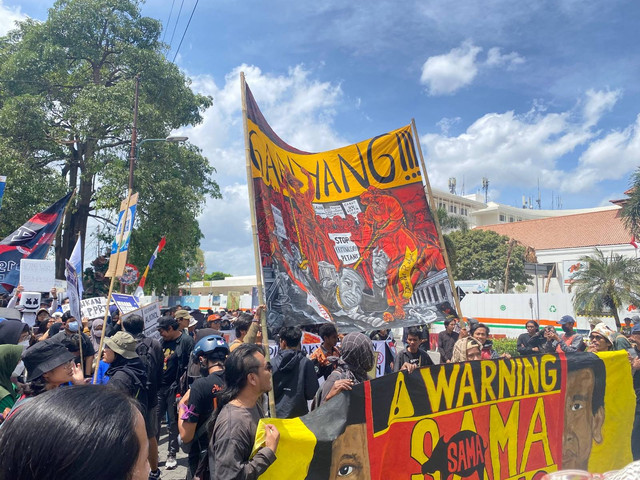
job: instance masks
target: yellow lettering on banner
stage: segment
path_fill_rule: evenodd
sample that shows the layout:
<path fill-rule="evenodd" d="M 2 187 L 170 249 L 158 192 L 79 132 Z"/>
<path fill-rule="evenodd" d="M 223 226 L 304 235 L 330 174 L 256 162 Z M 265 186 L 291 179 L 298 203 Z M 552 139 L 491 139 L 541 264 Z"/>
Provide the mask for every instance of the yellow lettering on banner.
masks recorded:
<path fill-rule="evenodd" d="M 405 377 L 405 373 L 398 373 L 396 380 L 396 384 L 393 399 L 390 408 L 388 424 L 391 425 L 397 418 L 409 418 L 414 416 L 414 408 L 409 394 L 406 387 Z"/>
<path fill-rule="evenodd" d="M 538 363 L 538 358 L 534 356 L 535 357 L 523 357 L 522 361 L 525 368 L 524 371 L 524 395 L 528 395 L 531 393 L 536 393 L 539 391 L 540 377 L 540 373 Z"/>
<path fill-rule="evenodd" d="M 414 426 L 411 435 L 411 457 L 421 465 L 427 462 L 430 458 L 425 452 L 425 439 L 428 434 L 431 440 L 431 451 L 435 446 L 440 438 L 439 428 L 436 422 L 432 419 L 427 418 L 417 422 Z M 448 480 L 446 479 L 441 479 L 440 471 L 436 471 L 430 474 L 433 480 Z M 411 480 L 424 480 L 425 476 L 421 473 L 411 475 Z"/>
<path fill-rule="evenodd" d="M 504 360 L 499 362 L 498 361 L 499 376 L 500 380 L 499 387 L 499 398 L 504 398 L 507 396 L 514 396 L 516 389 L 516 369 L 515 362 L 508 360 Z M 505 385 L 508 386 L 509 393 L 507 395 L 505 392 Z"/>
<path fill-rule="evenodd" d="M 492 383 L 495 377 L 497 372 L 497 368 L 495 362 L 481 362 L 482 373 L 481 394 L 481 402 L 485 402 L 490 399 L 491 400 L 496 400 L 496 395 L 493 389 Z"/>
<path fill-rule="evenodd" d="M 444 410 L 452 408 L 453 403 L 456 390 L 456 385 L 461 363 L 455 363 L 451 371 L 451 375 L 447 375 L 446 369 L 442 366 L 438 370 L 438 379 L 436 384 L 431 374 L 431 369 L 427 368 L 419 369 L 425 383 L 427 391 L 427 396 L 431 405 L 432 413 L 440 412 L 440 405 L 444 394 L 445 404 Z"/>
<path fill-rule="evenodd" d="M 542 398 L 538 398 L 529 424 L 522 457 L 522 462 L 520 468 L 520 472 L 524 472 L 526 468 L 532 444 L 536 442 L 542 442 L 546 465 L 551 465 L 553 460 L 549 443 L 545 410 L 544 406 L 544 402 Z M 535 432 L 536 423 L 540 419 L 541 429 L 539 432 Z"/>
<path fill-rule="evenodd" d="M 493 478 L 497 479 L 502 478 L 501 469 L 500 452 L 506 452 L 508 463 L 509 476 L 515 475 L 517 471 L 517 467 L 516 463 L 518 450 L 518 445 L 519 401 L 514 401 L 511 406 L 506 422 L 503 422 L 502 416 L 497 405 L 490 405 L 490 419 L 489 438 L 491 459 L 493 471 Z"/>
<path fill-rule="evenodd" d="M 320 153 L 297 153 L 280 147 L 269 139 L 249 118 L 248 123 L 248 134 L 252 173 L 252 178 L 261 178 L 264 184 L 279 192 L 286 189 L 285 171 L 288 171 L 307 185 L 306 171 L 312 179 L 315 191 L 315 202 L 334 202 L 351 199 L 358 196 L 370 186 L 386 189 L 421 182 L 421 174 L 412 140 L 410 127 L 404 127 L 359 143 Z"/>
<path fill-rule="evenodd" d="M 558 380 L 557 377 L 557 370 L 550 368 L 550 364 L 555 364 L 557 360 L 556 356 L 548 355 L 543 355 L 541 361 L 541 383 L 541 387 L 544 392 L 549 392 L 555 388 Z"/>
<path fill-rule="evenodd" d="M 458 408 L 465 405 L 465 395 L 470 395 L 470 402 L 466 404 L 474 404 L 478 403 L 477 393 L 474 382 L 472 370 L 471 363 L 467 362 L 462 365 L 464 365 L 462 374 L 461 379 L 461 383 L 458 395 L 456 406 Z"/>
<path fill-rule="evenodd" d="M 417 260 L 417 249 L 412 251 L 406 246 L 405 257 L 399 269 L 399 278 L 403 288 L 403 298 L 410 299 L 413 294 L 413 285 L 411 279 L 413 268 Z"/>

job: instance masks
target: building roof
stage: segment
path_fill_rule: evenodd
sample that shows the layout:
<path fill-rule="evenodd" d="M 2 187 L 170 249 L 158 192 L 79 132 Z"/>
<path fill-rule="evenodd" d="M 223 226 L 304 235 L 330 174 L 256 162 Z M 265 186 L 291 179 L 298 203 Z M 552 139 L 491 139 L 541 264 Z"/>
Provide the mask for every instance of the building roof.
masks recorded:
<path fill-rule="evenodd" d="M 505 235 L 537 250 L 544 250 L 611 245 L 628 244 L 631 239 L 631 235 L 625 228 L 619 214 L 619 209 L 594 212 L 501 224 L 488 225 L 476 228 L 483 230 L 490 230 L 500 234 Z"/>

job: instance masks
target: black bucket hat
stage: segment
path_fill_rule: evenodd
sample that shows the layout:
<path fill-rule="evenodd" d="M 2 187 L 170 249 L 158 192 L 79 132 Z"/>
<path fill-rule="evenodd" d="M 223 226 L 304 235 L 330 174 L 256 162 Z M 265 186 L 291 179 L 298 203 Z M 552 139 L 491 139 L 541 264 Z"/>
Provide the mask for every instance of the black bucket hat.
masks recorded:
<path fill-rule="evenodd" d="M 60 343 L 48 339 L 37 343 L 29 348 L 23 353 L 22 358 L 28 373 L 27 381 L 31 381 L 56 368 L 57 367 L 66 363 L 70 360 L 74 359 L 74 355 L 64 346 Z"/>

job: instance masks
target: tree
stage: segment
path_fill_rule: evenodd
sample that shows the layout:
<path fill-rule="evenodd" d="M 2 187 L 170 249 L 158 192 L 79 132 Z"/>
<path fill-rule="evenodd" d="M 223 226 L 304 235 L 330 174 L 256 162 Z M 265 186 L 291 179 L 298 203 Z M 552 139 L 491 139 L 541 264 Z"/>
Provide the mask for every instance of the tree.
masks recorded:
<path fill-rule="evenodd" d="M 436 211 L 441 228 L 443 232 L 448 232 L 458 230 L 465 232 L 469 229 L 469 225 L 467 220 L 463 216 L 457 215 L 450 215 L 444 207 L 438 207 L 437 211 Z"/>
<path fill-rule="evenodd" d="M 640 167 L 633 174 L 631 178 L 631 183 L 629 197 L 623 204 L 621 216 L 627 230 L 638 239 L 640 239 Z"/>
<path fill-rule="evenodd" d="M 447 235 L 454 245 L 455 249 L 455 263 L 451 261 L 454 278 L 458 280 L 471 280 L 488 279 L 494 288 L 504 287 L 510 238 L 506 236 L 502 236 L 493 231 L 473 229 L 465 232 L 461 231 L 455 231 Z M 509 269 L 507 286 L 510 290 L 517 284 L 531 284 L 530 277 L 524 273 L 525 254 L 526 248 L 518 244 L 513 246 L 509 261 Z"/>
<path fill-rule="evenodd" d="M 205 281 L 208 281 L 223 280 L 228 277 L 234 276 L 230 274 L 217 271 L 215 271 L 209 274 L 205 274 Z"/>
<path fill-rule="evenodd" d="M 581 268 L 574 274 L 571 289 L 575 291 L 573 302 L 575 311 L 585 315 L 600 315 L 605 312 L 610 312 L 614 317 L 617 328 L 621 327 L 618 310 L 626 304 L 640 305 L 640 263 L 635 259 L 612 253 L 607 257 L 600 249 L 594 249 L 593 255 L 580 257 L 579 261 L 585 264 L 586 268 Z"/>
<path fill-rule="evenodd" d="M 50 10 L 48 19 L 43 24 L 29 19 L 18 24 L 18 28 L 0 39 L 0 135 L 12 148 L 12 152 L 0 151 L 2 164 L 7 158 L 37 172 L 59 171 L 68 189 L 78 189 L 73 204 L 67 211 L 56 245 L 57 275 L 61 274 L 79 231 L 85 240 L 88 217 L 96 216 L 108 223 L 114 221 L 107 212 L 116 209 L 126 192 L 127 161 L 130 147 L 134 85 L 136 74 L 141 76 L 138 138 L 164 138 L 174 129 L 201 122 L 203 111 L 211 105 L 211 98 L 196 94 L 189 87 L 190 82 L 163 54 L 165 46 L 159 40 L 161 25 L 159 21 L 140 15 L 140 0 L 58 0 Z M 213 169 L 195 146 L 144 145 L 137 174 L 141 200 L 138 230 L 134 237 L 140 244 L 132 247 L 131 256 L 148 259 L 161 235 L 155 235 L 159 229 L 178 228 L 181 236 L 190 235 L 190 240 L 172 242 L 173 247 L 181 259 L 198 245 L 201 233 L 195 219 L 203 204 L 206 195 L 219 196 L 219 189 L 211 177 Z M 12 191 L 7 190 L 7 201 L 12 202 Z M 164 211 L 151 205 L 158 200 Z M 176 279 L 174 274 L 166 279 L 170 283 Z M 24 220 L 15 218 L 18 225 Z"/>

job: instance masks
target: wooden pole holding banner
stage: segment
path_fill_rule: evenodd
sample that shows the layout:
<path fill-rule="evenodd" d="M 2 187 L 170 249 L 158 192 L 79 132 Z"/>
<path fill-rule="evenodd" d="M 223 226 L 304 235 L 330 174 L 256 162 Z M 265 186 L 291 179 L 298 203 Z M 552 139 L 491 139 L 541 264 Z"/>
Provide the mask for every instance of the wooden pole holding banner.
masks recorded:
<path fill-rule="evenodd" d="M 246 85 L 244 72 L 240 72 L 242 104 L 243 124 L 243 129 L 245 145 L 246 169 L 249 198 L 254 249 L 254 253 L 258 291 L 259 305 L 263 305 L 264 301 L 262 271 L 258 232 L 257 229 L 257 216 L 255 208 L 255 194 L 252 176 L 250 156 L 250 146 L 248 134 L 248 120 L 246 98 Z M 266 322 L 266 312 L 262 310 L 261 315 L 262 343 L 265 354 L 266 362 L 270 361 L 269 347 L 268 342 L 268 334 Z M 272 387 L 268 394 L 269 404 L 270 416 L 276 417 L 275 400 L 272 382 Z"/>
<path fill-rule="evenodd" d="M 462 319 L 462 313 L 460 303 L 452 273 L 451 267 L 446 249 L 442 232 L 437 213 L 437 209 L 428 177 L 419 139 L 415 123 L 415 119 L 412 118 L 411 124 L 413 132 L 415 144 L 419 155 L 424 179 L 426 184 L 431 211 L 441 248 L 441 252 L 445 261 L 448 277 L 450 282 L 458 318 Z"/>
<path fill-rule="evenodd" d="M 103 321 L 103 332 L 101 337 L 97 354 L 97 360 L 92 383 L 95 384 L 97 380 L 98 371 L 99 364 L 104 346 L 104 340 L 106 336 L 106 329 L 109 312 L 109 307 L 111 300 L 116 277 L 120 260 L 120 251 L 124 244 L 122 240 L 125 234 L 127 218 L 129 212 L 131 200 L 134 194 L 129 189 L 128 194 L 126 207 L 123 214 L 122 231 L 120 235 L 116 231 L 116 239 L 117 245 L 116 257 L 113 275 L 112 275 L 106 303 L 105 314 Z"/>

